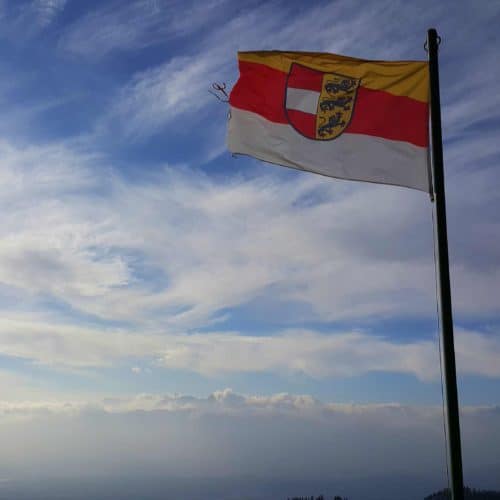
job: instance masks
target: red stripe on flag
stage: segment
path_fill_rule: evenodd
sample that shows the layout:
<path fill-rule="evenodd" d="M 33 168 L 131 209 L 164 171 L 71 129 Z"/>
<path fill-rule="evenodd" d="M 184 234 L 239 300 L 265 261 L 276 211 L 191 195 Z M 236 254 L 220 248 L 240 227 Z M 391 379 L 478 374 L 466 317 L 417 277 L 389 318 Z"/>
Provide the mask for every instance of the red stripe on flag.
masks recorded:
<path fill-rule="evenodd" d="M 361 86 L 358 90 L 353 116 L 351 122 L 346 129 L 345 133 L 370 135 L 387 139 L 407 142 L 422 147 L 428 147 L 428 104 L 403 96 L 398 96 L 384 91 L 368 89 Z M 240 77 L 230 93 L 230 104 L 237 108 L 255 113 L 272 122 L 285 124 L 289 123 L 285 113 L 285 102 L 287 74 L 262 64 L 239 61 Z"/>
<path fill-rule="evenodd" d="M 396 96 L 387 92 L 360 87 L 357 94 L 352 120 L 346 129 L 344 133 L 362 134 L 381 137 L 387 139 L 408 142 L 418 146 L 428 147 L 428 104 L 403 96 Z"/>
<path fill-rule="evenodd" d="M 239 64 L 240 77 L 230 93 L 230 105 L 244 110 L 253 112 L 258 114 L 270 121 L 278 123 L 288 123 L 285 113 L 284 105 L 286 90 L 286 80 L 287 76 L 285 73 L 261 64 L 242 61 Z"/>
<path fill-rule="evenodd" d="M 287 112 L 288 116 L 294 127 L 297 130 L 307 137 L 316 137 L 316 115 L 293 109 L 288 109 Z"/>
<path fill-rule="evenodd" d="M 309 90 L 319 92 L 321 92 L 323 83 L 323 73 L 312 69 L 307 68 L 298 64 L 293 64 L 287 82 L 288 87 Z"/>

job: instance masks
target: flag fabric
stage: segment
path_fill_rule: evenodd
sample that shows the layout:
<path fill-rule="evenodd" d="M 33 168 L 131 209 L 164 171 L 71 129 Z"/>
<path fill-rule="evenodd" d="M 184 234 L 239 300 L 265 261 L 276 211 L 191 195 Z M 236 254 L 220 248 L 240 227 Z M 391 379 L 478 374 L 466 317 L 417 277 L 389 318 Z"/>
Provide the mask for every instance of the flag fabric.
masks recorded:
<path fill-rule="evenodd" d="M 238 53 L 240 76 L 229 96 L 230 114 L 228 130 L 228 147 L 231 152 L 249 155 L 264 161 L 338 178 L 404 186 L 429 192 L 428 122 L 429 78 L 427 62 L 409 61 L 393 62 L 361 60 L 332 54 L 295 52 L 262 51 Z"/>

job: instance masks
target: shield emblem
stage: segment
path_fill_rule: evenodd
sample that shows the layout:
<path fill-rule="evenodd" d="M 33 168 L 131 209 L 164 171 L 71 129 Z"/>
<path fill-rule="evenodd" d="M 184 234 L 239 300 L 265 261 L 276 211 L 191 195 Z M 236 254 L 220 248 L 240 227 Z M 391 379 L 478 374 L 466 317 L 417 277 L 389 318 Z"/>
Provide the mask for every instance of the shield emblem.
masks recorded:
<path fill-rule="evenodd" d="M 288 74 L 285 102 L 285 112 L 290 125 L 298 132 L 309 139 L 325 141 L 334 139 L 341 135 L 349 124 L 352 118 L 360 79 L 340 74 L 323 72 L 297 63 L 293 63 Z"/>

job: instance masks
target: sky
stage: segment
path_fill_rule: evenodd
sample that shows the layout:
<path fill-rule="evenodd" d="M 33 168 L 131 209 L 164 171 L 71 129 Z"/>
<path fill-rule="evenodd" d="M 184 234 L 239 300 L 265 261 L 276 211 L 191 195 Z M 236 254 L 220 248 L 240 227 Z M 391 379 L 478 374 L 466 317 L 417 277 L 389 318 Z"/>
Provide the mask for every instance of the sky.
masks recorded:
<path fill-rule="evenodd" d="M 452 288 L 466 480 L 474 486 L 498 487 L 500 428 L 500 214 L 498 137 L 500 130 L 499 2 L 295 1 L 57 0 L 0 0 L 0 441 L 0 487 L 17 478 L 129 473 L 141 477 L 151 473 L 180 477 L 353 478 L 361 469 L 375 476 L 423 477 L 438 488 L 446 483 L 431 203 L 427 194 L 409 189 L 329 179 L 230 155 L 225 146 L 228 107 L 208 92 L 213 82 L 226 82 L 228 91 L 238 78 L 236 51 L 269 49 L 323 51 L 370 59 L 425 59 L 424 41 L 428 27 L 436 27 L 440 35 L 441 90 Z"/>

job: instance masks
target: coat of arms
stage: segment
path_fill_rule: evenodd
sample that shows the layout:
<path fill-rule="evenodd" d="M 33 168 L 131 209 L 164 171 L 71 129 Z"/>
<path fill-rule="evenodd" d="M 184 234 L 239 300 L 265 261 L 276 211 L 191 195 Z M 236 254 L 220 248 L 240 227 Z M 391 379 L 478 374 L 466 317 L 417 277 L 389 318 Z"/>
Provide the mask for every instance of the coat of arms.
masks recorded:
<path fill-rule="evenodd" d="M 351 121 L 360 80 L 352 77 L 335 73 L 326 73 L 293 62 L 287 80 L 287 89 L 285 103 L 285 110 L 289 123 L 300 133 L 309 139 L 320 140 L 331 140 L 341 135 Z"/>

